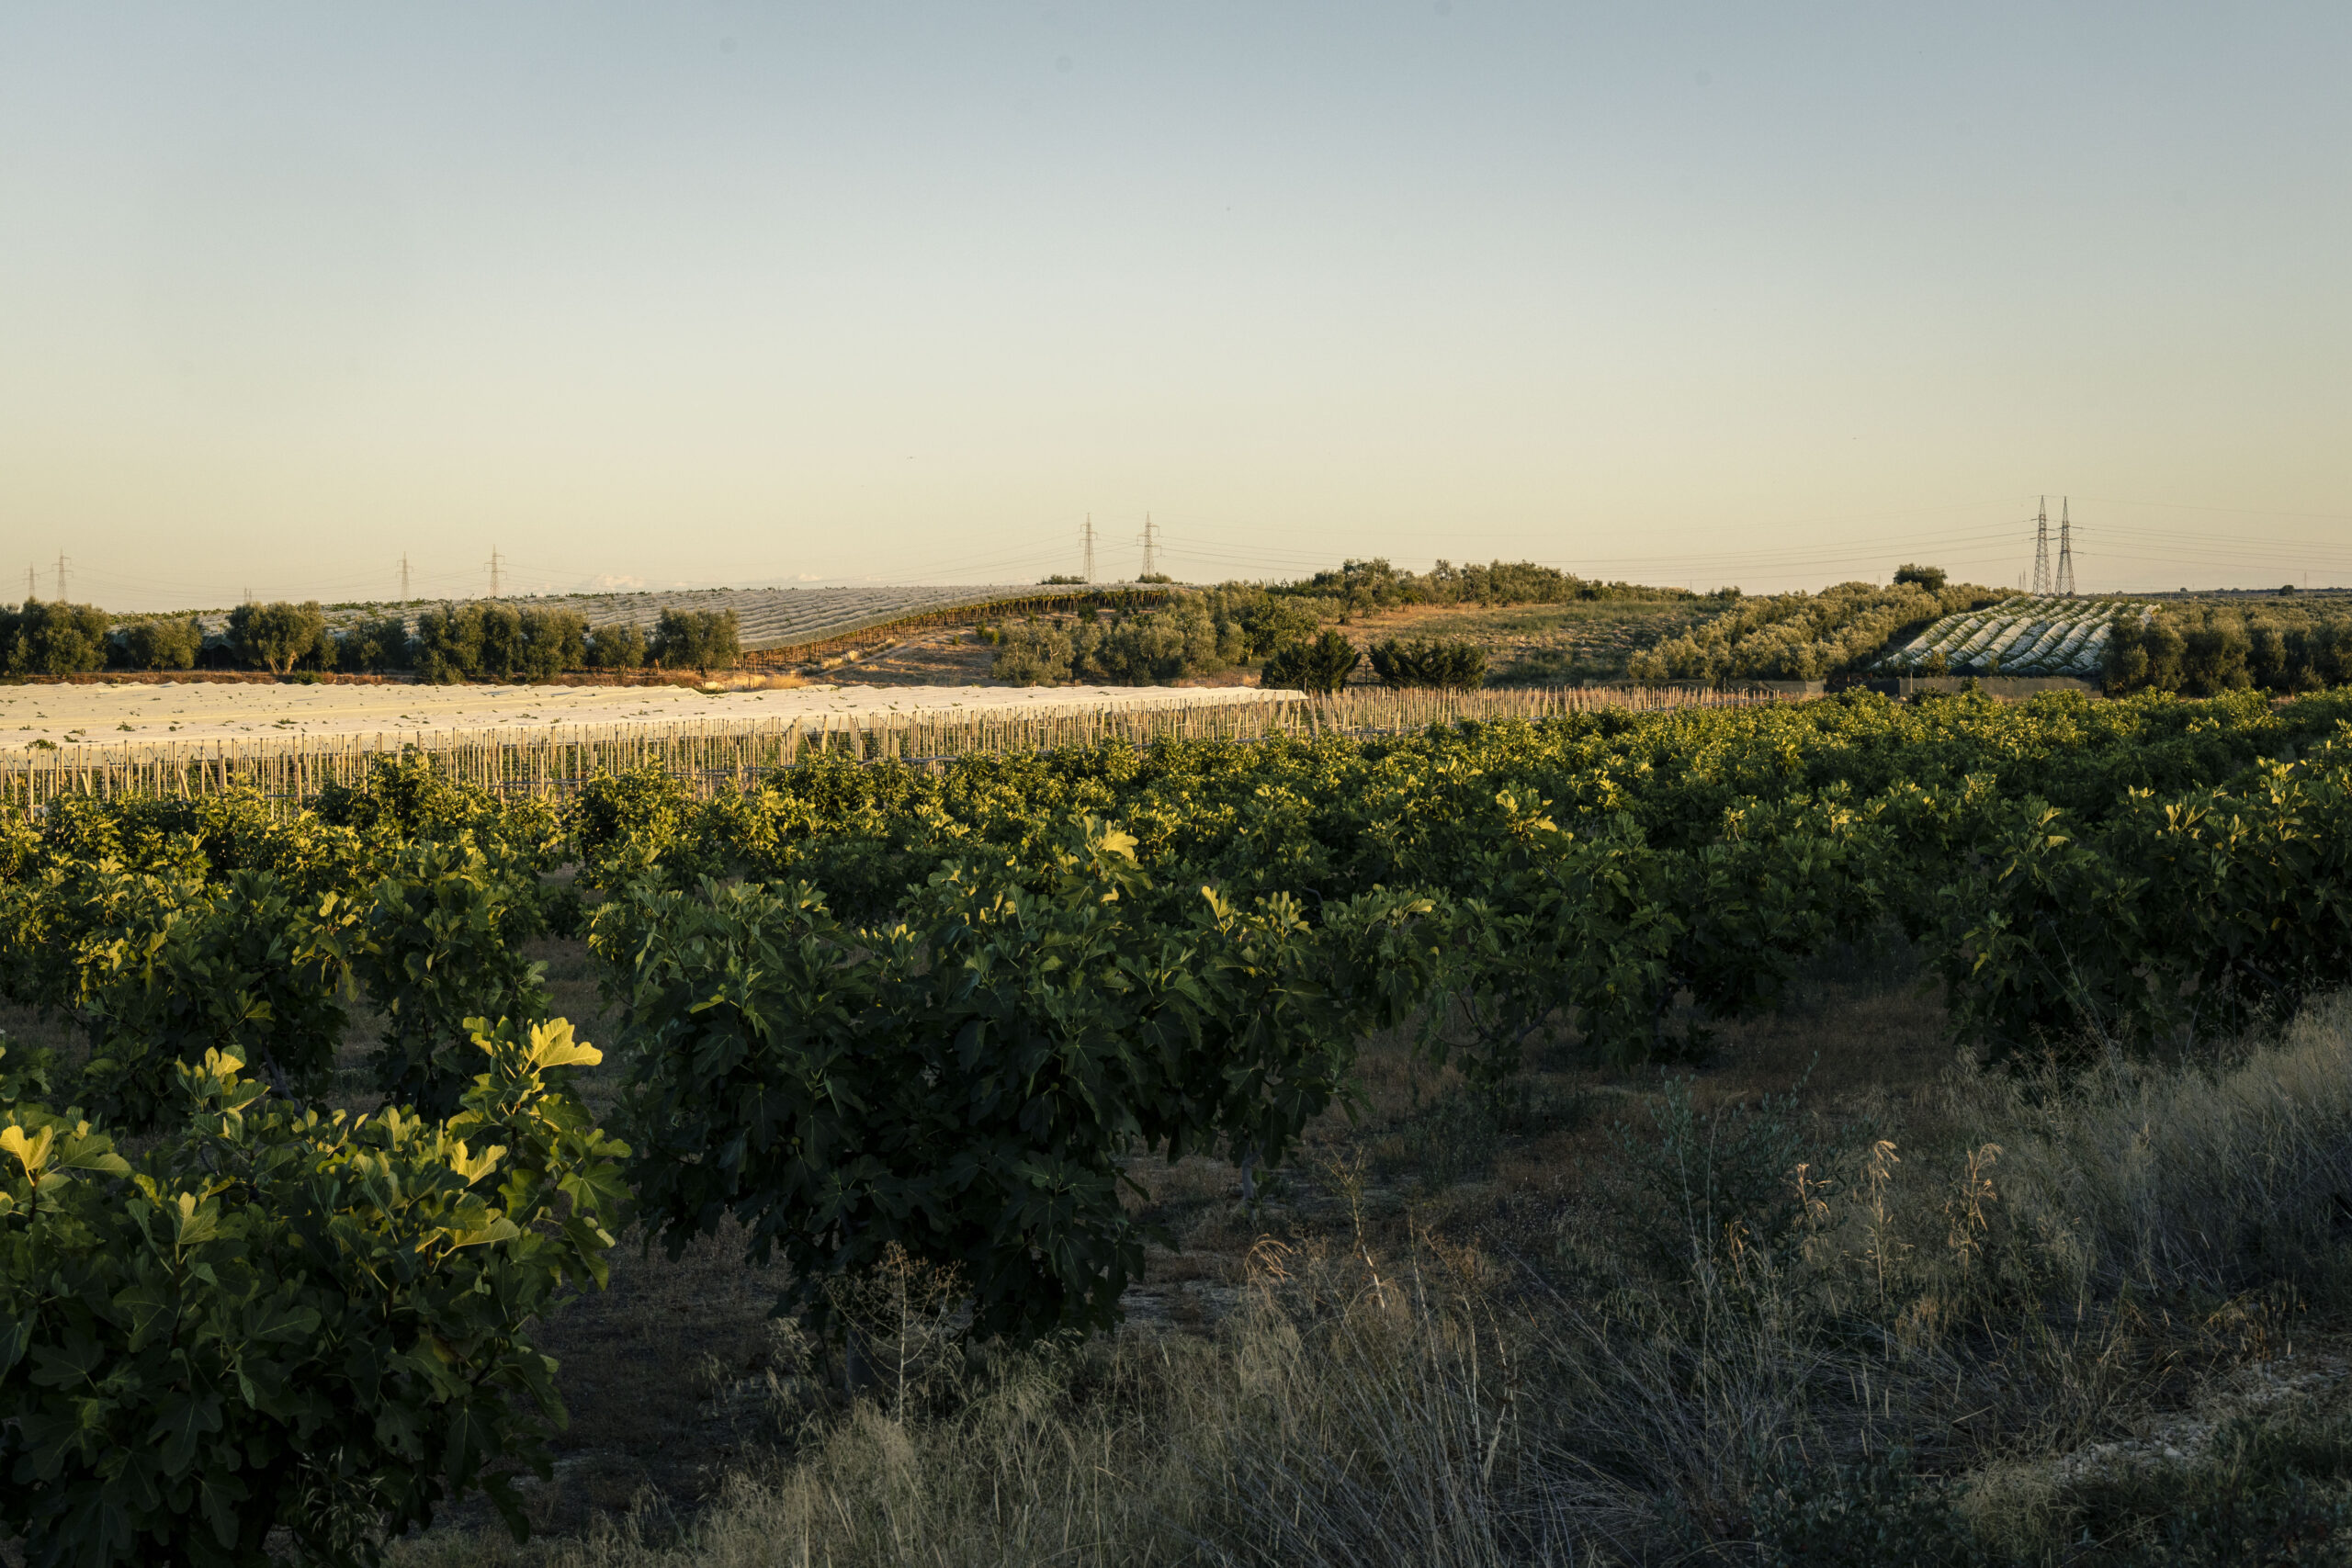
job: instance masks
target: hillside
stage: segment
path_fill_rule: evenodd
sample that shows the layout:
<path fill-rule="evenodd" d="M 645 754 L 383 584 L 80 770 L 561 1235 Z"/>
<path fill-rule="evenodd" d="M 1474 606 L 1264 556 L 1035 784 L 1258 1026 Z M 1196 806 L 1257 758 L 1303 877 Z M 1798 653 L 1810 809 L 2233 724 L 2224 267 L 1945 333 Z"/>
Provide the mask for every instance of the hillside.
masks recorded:
<path fill-rule="evenodd" d="M 1047 595 L 1069 596 L 1070 589 L 1048 590 L 1031 584 L 684 590 L 628 593 L 586 593 L 506 596 L 499 602 L 516 606 L 567 610 L 583 615 L 593 625 L 633 625 L 650 631 L 664 610 L 733 611 L 738 618 L 743 649 L 754 651 L 828 639 L 935 612 L 1007 604 Z M 416 612 L 442 601 L 413 600 L 406 602 L 348 602 L 324 607 L 329 628 L 340 631 L 401 612 L 413 631 Z M 208 636 L 224 633 L 229 623 L 226 609 L 195 612 Z"/>

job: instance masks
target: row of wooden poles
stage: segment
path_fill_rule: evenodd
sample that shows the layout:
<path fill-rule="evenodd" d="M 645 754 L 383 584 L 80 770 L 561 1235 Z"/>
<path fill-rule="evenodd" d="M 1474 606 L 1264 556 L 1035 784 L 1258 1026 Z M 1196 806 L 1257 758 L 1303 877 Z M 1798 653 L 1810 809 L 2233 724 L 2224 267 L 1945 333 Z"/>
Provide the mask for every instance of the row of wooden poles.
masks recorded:
<path fill-rule="evenodd" d="M 1659 688 L 1566 688 L 1488 692 L 1373 691 L 1323 697 L 1019 711 L 819 714 L 785 717 L 519 727 L 446 732 L 390 730 L 351 735 L 277 736 L 174 742 L 83 743 L 0 755 L 0 810 L 33 811 L 58 797 L 189 796 L 244 787 L 296 807 L 331 783 L 365 788 L 375 761 L 413 747 L 448 778 L 489 790 L 532 795 L 568 793 L 592 778 L 659 763 L 702 795 L 749 788 L 766 770 L 791 765 L 814 748 L 864 759 L 937 762 L 966 754 L 1035 751 L 1118 740 L 1140 747 L 1173 740 L 1393 733 L 1468 719 L 1536 719 L 1596 709 L 1739 706 L 1775 700 L 1769 693 Z"/>

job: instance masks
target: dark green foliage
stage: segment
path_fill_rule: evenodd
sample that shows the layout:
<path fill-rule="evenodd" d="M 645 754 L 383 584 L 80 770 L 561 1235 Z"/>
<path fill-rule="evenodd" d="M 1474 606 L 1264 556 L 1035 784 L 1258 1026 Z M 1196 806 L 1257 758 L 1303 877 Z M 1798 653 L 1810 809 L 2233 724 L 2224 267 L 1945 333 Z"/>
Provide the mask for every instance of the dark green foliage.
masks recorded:
<path fill-rule="evenodd" d="M 1318 603 L 1306 597 L 1258 592 L 1233 605 L 1227 617 L 1242 629 L 1244 657 L 1263 659 L 1286 645 L 1313 637 L 1322 618 Z"/>
<path fill-rule="evenodd" d="M 1015 685 L 1056 684 L 1069 680 L 1074 649 L 1071 636 L 1055 624 L 1035 620 L 1004 627 L 996 641 L 997 650 L 990 660 L 990 678 Z"/>
<path fill-rule="evenodd" d="M 1998 1053 L 2038 1052 L 2075 1042 L 2168 1040 L 2183 1044 L 2233 1035 L 2257 1021 L 2284 1020 L 2308 997 L 2338 985 L 2352 969 L 2352 754 L 2332 743 L 2314 750 L 2301 764 L 2266 764 L 2238 786 L 2165 799 L 2136 794 L 2096 830 L 2081 832 L 2065 814 L 2031 799 L 1996 808 L 1981 841 L 1984 874 L 1958 881 L 1944 897 L 1954 940 L 1941 958 L 1958 1026 Z"/>
<path fill-rule="evenodd" d="M 501 681 L 514 681 L 526 655 L 520 612 L 511 605 L 493 601 L 476 606 L 481 628 L 481 663 L 466 671 L 469 676 L 485 676 Z"/>
<path fill-rule="evenodd" d="M 474 607 L 480 628 L 479 662 L 466 668 L 465 673 L 508 681 L 545 681 L 564 671 L 587 667 L 587 621 L 576 612 L 534 605 L 518 607 L 495 601 Z"/>
<path fill-rule="evenodd" d="M 359 621 L 341 635 L 335 663 L 342 668 L 373 672 L 409 669 L 414 660 L 404 617 L 398 614 Z"/>
<path fill-rule="evenodd" d="M 229 643 L 234 659 L 244 667 L 265 669 L 281 676 L 307 659 L 314 659 L 324 649 L 332 654 L 333 644 L 326 632 L 323 611 L 316 601 L 298 604 L 288 602 L 241 604 L 231 611 L 228 628 Z"/>
<path fill-rule="evenodd" d="M 591 668 L 605 670 L 642 668 L 648 663 L 647 646 L 643 629 L 631 621 L 597 626 L 589 635 L 587 663 Z"/>
<path fill-rule="evenodd" d="M 533 606 L 521 612 L 525 655 L 520 670 L 528 679 L 544 680 L 561 671 L 587 667 L 586 619 L 574 611 Z"/>
<path fill-rule="evenodd" d="M 520 944 L 545 928 L 537 883 L 495 865 L 466 837 L 441 840 L 422 840 L 401 850 L 368 898 L 352 946 L 353 969 L 370 999 L 387 1017 L 386 1033 L 370 1061 L 376 1085 L 390 1102 L 413 1106 L 430 1118 L 453 1110 L 474 1064 L 470 1040 L 490 1021 L 521 1026 L 546 1019 L 549 1001 L 543 981 L 545 964 L 525 958 Z"/>
<path fill-rule="evenodd" d="M 1440 558 L 1428 574 L 1397 570 L 1383 557 L 1363 560 L 1347 559 L 1340 568 L 1275 588 L 1277 593 L 1328 600 L 1343 615 L 1411 604 L 1465 604 L 1499 605 L 1627 599 L 1687 600 L 1696 596 L 1685 590 L 1590 581 L 1531 562 L 1453 565 Z"/>
<path fill-rule="evenodd" d="M 1752 1532 L 1754 1561 L 1763 1568 L 1975 1568 L 2012 1561 L 2005 1554 L 1989 1553 L 1977 1542 L 1944 1485 L 1916 1472 L 1911 1455 L 1900 1449 L 1877 1454 L 1860 1465 L 1809 1464 L 1792 1457 L 1766 1468 L 1754 1485 L 1747 1532 Z"/>
<path fill-rule="evenodd" d="M 592 885 L 600 886 L 627 873 L 674 861 L 708 846 L 687 842 L 687 830 L 698 815 L 698 806 L 681 780 L 664 767 L 655 764 L 589 781 L 573 802 L 570 816 L 571 835 L 584 874 Z M 690 879 L 692 870 L 679 874 Z"/>
<path fill-rule="evenodd" d="M 1213 673 L 1228 667 L 1239 651 L 1238 642 L 1229 637 L 1221 645 L 1217 625 L 1199 601 L 1188 599 L 1166 608 L 1080 621 L 1071 635 L 1070 675 L 1080 682 L 1118 685 L 1164 684 L 1190 675 Z"/>
<path fill-rule="evenodd" d="M 437 683 L 459 683 L 483 669 L 484 636 L 482 607 L 470 603 L 427 608 L 419 615 L 415 639 L 416 669 L 422 680 Z"/>
<path fill-rule="evenodd" d="M 1943 568 L 1905 563 L 1895 570 L 1892 581 L 1898 586 L 1906 584 L 1915 585 L 1932 594 L 1941 594 L 1947 587 L 1949 576 Z"/>
<path fill-rule="evenodd" d="M 550 1359 L 533 1347 L 528 1329 L 566 1288 L 598 1282 L 625 1201 L 618 1166 L 628 1148 L 596 1132 L 564 1079 L 599 1057 L 560 1023 L 474 1041 L 475 1078 L 459 1114 L 441 1124 L 390 1112 L 356 1119 L 288 1107 L 218 1053 L 177 1073 L 184 1119 L 133 1165 L 80 1113 L 0 1102 L 0 1534 L 20 1535 L 35 1566 L 158 1562 L 266 1568 L 273 1529 L 300 1562 L 359 1565 L 379 1561 L 383 1543 L 469 1492 L 486 1491 L 520 1538 L 526 1530 L 513 1484 L 516 1467 L 549 1474 L 544 1439 L 564 1423 Z"/>
<path fill-rule="evenodd" d="M 1020 861 L 978 861 L 944 870 L 909 898 L 903 923 L 855 931 L 836 922 L 813 887 L 704 885 L 695 893 L 638 889 L 597 913 L 593 942 L 620 976 L 630 1003 L 628 1124 L 640 1139 L 639 1198 L 675 1248 L 732 1211 L 751 1231 L 758 1256 L 780 1247 L 793 1269 L 793 1300 L 822 1314 L 825 1280 L 870 1269 L 894 1242 L 920 1258 L 959 1268 L 972 1291 L 977 1332 L 1024 1336 L 1112 1321 L 1121 1290 L 1142 1268 L 1143 1231 L 1119 1201 L 1121 1161 L 1228 1143 L 1270 1165 L 1340 1090 L 1355 1034 L 1371 1022 L 1401 1021 L 1433 973 L 1434 951 L 1415 925 L 1427 904 L 1380 895 L 1332 911 L 1318 933 L 1287 897 L 1239 909 L 1206 888 L 1159 896 L 1132 860 L 1133 840 L 1090 821 L 1060 848 Z"/>
<path fill-rule="evenodd" d="M 59 1072 L 54 1052 L 43 1049 L 27 1050 L 11 1046 L 5 1032 L 0 1032 L 0 1111 L 23 1101 L 46 1100 L 59 1080 Z"/>
<path fill-rule="evenodd" d="M 1272 688 L 1292 687 L 1314 694 L 1329 694 L 1340 689 L 1360 661 L 1361 654 L 1342 634 L 1328 629 L 1311 641 L 1301 641 L 1283 648 L 1266 660 L 1261 671 L 1261 685 Z"/>
<path fill-rule="evenodd" d="M 115 633 L 120 663 L 128 669 L 153 671 L 193 669 L 204 640 L 201 626 L 196 616 L 180 617 L 156 617 L 130 623 Z"/>
<path fill-rule="evenodd" d="M 0 610 L 0 671 L 12 675 L 60 675 L 97 671 L 106 665 L 108 648 L 109 619 L 105 612 L 92 605 L 28 600 L 15 611 Z"/>
<path fill-rule="evenodd" d="M 1487 661 L 1485 653 L 1476 644 L 1464 640 L 1420 639 L 1404 640 L 1390 638 L 1373 646 L 1369 653 L 1374 671 L 1385 683 L 1393 688 L 1424 687 L 1449 690 L 1473 690 L 1484 684 Z"/>
<path fill-rule="evenodd" d="M 712 669 L 734 666 L 741 657 L 739 621 L 736 611 L 695 611 L 665 607 L 661 613 L 649 649 L 653 661 L 665 668 L 691 669 L 707 675 Z"/>
<path fill-rule="evenodd" d="M 215 888 L 153 883 L 122 886 L 113 924 L 85 939 L 73 957 L 79 977 L 74 1010 L 90 1036 L 90 1058 L 84 1070 L 83 1102 L 103 1121 L 133 1130 L 152 1126 L 166 1111 L 176 1072 L 217 1050 L 254 1063 L 280 1093 L 308 1097 L 324 1085 L 347 1018 L 339 997 L 354 910 L 334 893 L 315 901 L 296 898 L 267 871 L 240 869 Z"/>
<path fill-rule="evenodd" d="M 2111 692 L 2159 691 L 2205 696 L 2250 687 L 2285 695 L 2352 682 L 2352 614 L 2340 600 L 2282 604 L 2276 601 L 2253 604 L 2166 606 L 2115 627 L 2105 654 L 2107 683 Z"/>

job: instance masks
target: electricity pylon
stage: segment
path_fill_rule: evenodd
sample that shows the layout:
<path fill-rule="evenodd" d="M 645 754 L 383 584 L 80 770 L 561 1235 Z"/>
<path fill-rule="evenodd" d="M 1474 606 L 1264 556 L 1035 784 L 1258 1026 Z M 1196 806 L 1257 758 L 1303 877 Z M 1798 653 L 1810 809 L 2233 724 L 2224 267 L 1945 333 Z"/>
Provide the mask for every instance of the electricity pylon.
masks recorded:
<path fill-rule="evenodd" d="M 2071 548 L 2070 505 L 2067 498 L 2062 497 L 2062 518 L 2059 539 L 2059 550 L 2054 589 L 2058 594 L 2072 597 L 2075 592 L 2074 564 Z"/>
<path fill-rule="evenodd" d="M 2031 581 L 2031 592 L 2037 595 L 2047 595 L 2051 591 L 2050 544 L 2045 495 L 2042 499 L 2037 518 L 2037 532 L 2034 561 Z"/>

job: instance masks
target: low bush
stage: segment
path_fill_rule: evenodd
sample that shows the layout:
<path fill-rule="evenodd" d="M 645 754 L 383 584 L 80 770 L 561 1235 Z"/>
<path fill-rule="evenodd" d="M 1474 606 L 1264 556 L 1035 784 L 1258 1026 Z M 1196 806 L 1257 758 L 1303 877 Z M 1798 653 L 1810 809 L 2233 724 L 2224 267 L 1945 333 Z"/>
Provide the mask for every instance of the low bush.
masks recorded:
<path fill-rule="evenodd" d="M 108 616 L 96 606 L 28 599 L 16 610 L 0 609 L 0 672 L 11 675 L 59 675 L 96 671 L 105 667 L 108 648 Z"/>
<path fill-rule="evenodd" d="M 385 1542 L 469 1492 L 484 1491 L 521 1536 L 517 1471 L 549 1473 L 545 1439 L 565 1422 L 551 1361 L 532 1343 L 533 1325 L 567 1289 L 600 1282 L 626 1198 L 617 1177 L 626 1147 L 596 1133 L 565 1080 L 599 1056 L 561 1024 L 476 1037 L 477 1075 L 458 1113 L 445 1122 L 301 1111 L 244 1077 L 236 1056 L 215 1052 L 176 1074 L 183 1116 L 133 1161 L 77 1111 L 56 1111 L 19 1097 L 0 1105 L 0 1519 L 35 1564 L 257 1564 L 277 1561 L 273 1537 L 306 1563 L 356 1565 L 379 1561 Z"/>
<path fill-rule="evenodd" d="M 1390 638 L 1373 646 L 1369 652 L 1373 667 L 1383 682 L 1392 688 L 1425 687 L 1450 690 L 1474 690 L 1485 683 L 1487 660 L 1484 651 L 1467 640 L 1413 639 L 1404 640 Z"/>
<path fill-rule="evenodd" d="M 153 671 L 193 669 L 203 644 L 203 629 L 196 617 L 159 616 L 129 623 L 114 635 L 121 664 L 130 669 Z"/>
<path fill-rule="evenodd" d="M 323 611 L 316 601 L 299 604 L 281 602 L 240 604 L 230 612 L 227 638 L 234 659 L 244 667 L 267 669 L 273 674 L 283 675 L 305 660 L 333 662 L 336 646 L 327 632 Z"/>
<path fill-rule="evenodd" d="M 1361 660 L 1361 653 L 1341 633 L 1327 629 L 1313 640 L 1292 643 L 1269 657 L 1261 669 L 1261 684 L 1272 688 L 1295 688 L 1312 694 L 1330 694 L 1343 686 Z"/>
<path fill-rule="evenodd" d="M 664 668 L 692 669 L 707 676 L 712 669 L 733 666 L 741 658 L 739 617 L 734 610 L 706 611 L 663 608 L 649 645 L 649 653 L 653 662 Z"/>

